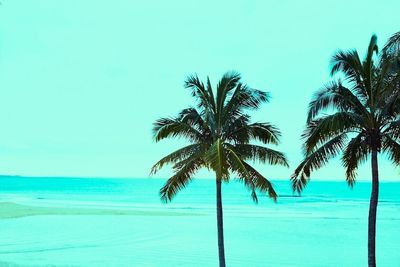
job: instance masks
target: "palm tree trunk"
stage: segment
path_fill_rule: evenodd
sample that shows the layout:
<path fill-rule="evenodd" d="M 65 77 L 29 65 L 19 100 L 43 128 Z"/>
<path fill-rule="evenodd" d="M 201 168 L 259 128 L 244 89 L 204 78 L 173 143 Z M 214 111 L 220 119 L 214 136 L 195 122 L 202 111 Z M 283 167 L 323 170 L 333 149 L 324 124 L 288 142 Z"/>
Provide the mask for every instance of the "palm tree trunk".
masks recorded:
<path fill-rule="evenodd" d="M 378 201 L 379 191 L 378 163 L 377 154 L 377 150 L 373 148 L 371 156 L 372 178 L 372 189 L 370 201 L 369 215 L 368 226 L 368 267 L 376 267 L 375 247 L 376 227 L 376 218 Z"/>
<path fill-rule="evenodd" d="M 217 221 L 218 241 L 219 261 L 219 265 L 220 267 L 224 267 L 226 266 L 225 261 L 224 242 L 223 223 L 223 215 L 222 200 L 221 185 L 221 181 L 222 180 L 217 177 L 216 181 L 216 185 L 217 211 Z"/>

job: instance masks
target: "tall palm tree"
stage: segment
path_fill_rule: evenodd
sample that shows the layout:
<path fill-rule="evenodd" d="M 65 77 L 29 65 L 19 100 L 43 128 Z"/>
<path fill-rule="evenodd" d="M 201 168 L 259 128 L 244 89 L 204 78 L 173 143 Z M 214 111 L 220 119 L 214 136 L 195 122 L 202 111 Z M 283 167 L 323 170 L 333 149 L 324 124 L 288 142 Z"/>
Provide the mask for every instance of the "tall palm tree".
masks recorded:
<path fill-rule="evenodd" d="M 378 164 L 378 153 L 386 153 L 396 166 L 400 161 L 400 101 L 399 88 L 400 74 L 396 60 L 392 57 L 382 55 L 378 53 L 377 38 L 374 34 L 370 41 L 365 59 L 361 60 L 356 50 L 337 52 L 332 59 L 331 75 L 340 74 L 344 77 L 343 81 L 339 78 L 329 83 L 316 92 L 309 106 L 306 130 L 302 136 L 305 140 L 304 147 L 304 159 L 295 170 L 291 178 L 294 190 L 300 193 L 308 182 L 311 172 L 322 167 L 332 158 L 342 152 L 341 160 L 345 170 L 345 174 L 348 185 L 352 187 L 355 182 L 357 169 L 362 162 L 366 161 L 368 156 L 371 156 L 372 182 L 368 224 L 368 266 L 376 266 L 375 251 L 376 218 L 379 189 Z"/>
<path fill-rule="evenodd" d="M 252 199 L 257 202 L 257 191 L 267 194 L 276 201 L 277 195 L 271 183 L 253 167 L 247 161 L 257 161 L 268 164 L 289 166 L 283 153 L 260 145 L 250 144 L 251 139 L 266 144 L 278 145 L 280 133 L 277 128 L 268 123 L 251 123 L 247 111 L 258 109 L 262 103 L 267 102 L 269 98 L 268 94 L 262 91 L 250 88 L 246 85 L 240 82 L 240 74 L 233 72 L 227 72 L 218 83 L 215 93 L 208 78 L 205 85 L 196 75 L 188 77 L 185 83 L 185 87 L 190 90 L 197 103 L 197 107 L 184 109 L 175 118 L 161 118 L 154 123 L 154 137 L 157 142 L 165 138 L 180 137 L 186 138 L 191 144 L 164 157 L 153 166 L 151 173 L 155 173 L 166 164 L 173 164 L 174 175 L 170 178 L 160 190 L 161 199 L 166 202 L 171 201 L 178 191 L 184 188 L 192 179 L 195 173 L 201 168 L 207 168 L 215 173 L 216 179 L 217 226 L 218 234 L 219 266 L 225 267 L 224 241 L 223 234 L 223 215 L 221 189 L 221 181 L 228 182 L 232 173 L 250 189 Z"/>

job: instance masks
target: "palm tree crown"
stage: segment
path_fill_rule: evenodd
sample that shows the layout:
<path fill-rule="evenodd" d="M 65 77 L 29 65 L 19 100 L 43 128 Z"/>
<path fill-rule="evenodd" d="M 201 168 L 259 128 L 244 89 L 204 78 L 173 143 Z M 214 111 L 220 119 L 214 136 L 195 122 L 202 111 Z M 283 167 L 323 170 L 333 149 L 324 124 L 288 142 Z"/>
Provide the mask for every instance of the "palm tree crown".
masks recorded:
<path fill-rule="evenodd" d="M 339 79 L 328 84 L 315 93 L 313 100 L 309 104 L 307 127 L 302 136 L 305 140 L 304 147 L 304 159 L 296 169 L 291 178 L 294 191 L 301 192 L 308 181 L 311 172 L 325 165 L 329 160 L 342 152 L 341 160 L 346 172 L 346 180 L 350 186 L 354 185 L 357 170 L 360 164 L 365 161 L 371 152 L 385 152 L 396 165 L 400 163 L 400 97 L 399 92 L 400 86 L 400 75 L 398 61 L 384 53 L 378 54 L 377 39 L 374 34 L 370 41 L 365 59 L 361 60 L 356 50 L 346 51 L 339 51 L 332 59 L 331 75 L 342 73 L 344 77 L 343 81 Z"/>
<path fill-rule="evenodd" d="M 277 195 L 269 181 L 248 163 L 248 160 L 266 162 L 273 165 L 277 164 L 288 166 L 285 156 L 280 152 L 260 145 L 250 144 L 251 139 L 266 144 L 278 144 L 280 133 L 277 128 L 268 123 L 250 123 L 250 117 L 245 111 L 258 109 L 261 104 L 268 101 L 269 95 L 262 91 L 251 88 L 240 82 L 240 74 L 233 72 L 227 72 L 219 82 L 215 94 L 208 78 L 206 84 L 202 83 L 196 75 L 188 77 L 184 86 L 189 89 L 197 102 L 196 108 L 191 107 L 183 110 L 174 118 L 161 118 L 154 123 L 154 135 L 156 141 L 172 137 L 185 137 L 191 144 L 172 153 L 163 158 L 154 165 L 151 172 L 155 173 L 166 164 L 173 164 L 174 174 L 159 191 L 163 201 L 170 201 L 180 189 L 184 188 L 191 180 L 196 171 L 204 167 L 215 172 L 217 180 L 228 181 L 231 173 L 235 173 L 240 180 L 250 189 L 253 200 L 257 201 L 257 190 L 268 194 L 271 198 L 276 199 Z"/>

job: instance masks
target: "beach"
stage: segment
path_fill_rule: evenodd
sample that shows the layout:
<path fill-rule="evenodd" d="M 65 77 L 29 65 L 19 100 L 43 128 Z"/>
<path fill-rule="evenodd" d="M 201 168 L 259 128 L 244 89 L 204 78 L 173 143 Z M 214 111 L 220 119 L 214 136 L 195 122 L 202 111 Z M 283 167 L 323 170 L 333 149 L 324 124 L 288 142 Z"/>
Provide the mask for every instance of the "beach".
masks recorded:
<path fill-rule="evenodd" d="M 218 266 L 215 212 L 215 185 L 213 180 L 196 180 L 170 204 L 161 203 L 158 196 L 158 190 L 165 180 L 161 179 L 118 179 L 38 178 L 6 177 L 2 179 L 0 193 L 0 266 Z M 262 196 L 258 205 L 251 203 L 248 191 L 238 181 L 223 185 L 223 192 L 226 256 L 227 266 L 366 266 L 367 221 L 370 184 L 363 182 L 357 183 L 352 191 L 344 182 L 312 182 L 302 197 L 292 196 L 289 181 L 274 181 L 279 196 L 277 204 Z M 378 210 L 377 266 L 400 266 L 399 244 L 400 203 L 397 198 L 400 187 L 400 183 L 383 182 L 381 186 L 381 196 Z"/>

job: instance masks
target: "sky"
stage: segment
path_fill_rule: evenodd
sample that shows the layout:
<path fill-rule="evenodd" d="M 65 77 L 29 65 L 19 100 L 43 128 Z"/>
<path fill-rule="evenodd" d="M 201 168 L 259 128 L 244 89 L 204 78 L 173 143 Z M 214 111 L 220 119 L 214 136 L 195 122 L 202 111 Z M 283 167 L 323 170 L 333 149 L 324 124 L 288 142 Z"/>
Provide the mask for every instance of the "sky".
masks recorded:
<path fill-rule="evenodd" d="M 300 136 L 304 128 L 307 106 L 314 91 L 330 80 L 328 61 L 337 49 L 356 49 L 364 56 L 371 35 L 376 32 L 380 48 L 392 34 L 399 30 L 399 1 L 385 1 L 384 5 L 376 1 L 315 1 L 311 0 L 209 1 L 116 1 L 48 0 L 44 1 L 2 0 L 0 7 L 0 173 L 35 176 L 124 177 L 148 177 L 151 166 L 160 158 L 186 144 L 185 140 L 167 140 L 156 144 L 152 137 L 152 123 L 160 117 L 176 115 L 179 110 L 194 104 L 187 89 L 182 86 L 186 76 L 196 73 L 203 79 L 209 76 L 214 85 L 226 71 L 235 70 L 242 74 L 243 81 L 252 87 L 271 92 L 272 100 L 254 114 L 254 121 L 268 121 L 279 127 L 283 135 L 278 149 L 286 153 L 291 165 L 289 169 L 278 166 L 256 165 L 265 176 L 272 179 L 288 179 L 302 157 Z M 338 159 L 312 175 L 312 179 L 344 180 L 344 171 Z M 384 157 L 380 157 L 380 175 L 383 180 L 398 180 L 400 173 Z M 368 162 L 359 169 L 359 180 L 370 179 L 370 166 Z M 171 168 L 166 168 L 154 177 L 165 177 L 171 176 Z M 212 178 L 212 173 L 201 171 L 195 177 Z"/>

